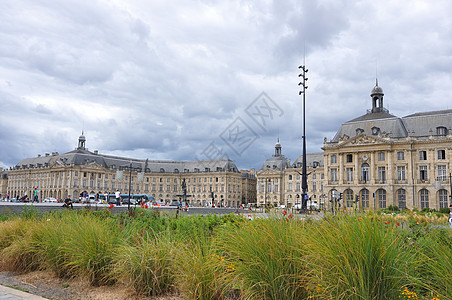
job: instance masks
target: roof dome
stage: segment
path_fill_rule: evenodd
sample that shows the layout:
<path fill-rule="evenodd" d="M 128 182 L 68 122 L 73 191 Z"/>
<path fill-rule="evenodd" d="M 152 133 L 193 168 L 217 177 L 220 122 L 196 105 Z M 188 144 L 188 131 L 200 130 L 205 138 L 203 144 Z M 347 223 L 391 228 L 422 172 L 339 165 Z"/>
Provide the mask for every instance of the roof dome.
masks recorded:
<path fill-rule="evenodd" d="M 382 95 L 384 94 L 383 90 L 378 84 L 378 80 L 376 80 L 376 85 L 373 89 L 372 88 L 371 95 L 378 94 L 382 94 Z"/>

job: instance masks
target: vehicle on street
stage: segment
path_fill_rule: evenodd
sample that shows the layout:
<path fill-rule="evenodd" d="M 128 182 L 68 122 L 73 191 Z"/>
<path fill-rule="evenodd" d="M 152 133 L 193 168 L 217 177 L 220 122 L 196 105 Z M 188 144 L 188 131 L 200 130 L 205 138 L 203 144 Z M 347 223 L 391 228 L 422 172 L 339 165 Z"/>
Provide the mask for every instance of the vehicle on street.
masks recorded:
<path fill-rule="evenodd" d="M 49 198 L 45 198 L 43 201 L 43 202 L 54 203 L 59 203 L 59 200 L 55 198 L 51 197 L 47 197 Z"/>

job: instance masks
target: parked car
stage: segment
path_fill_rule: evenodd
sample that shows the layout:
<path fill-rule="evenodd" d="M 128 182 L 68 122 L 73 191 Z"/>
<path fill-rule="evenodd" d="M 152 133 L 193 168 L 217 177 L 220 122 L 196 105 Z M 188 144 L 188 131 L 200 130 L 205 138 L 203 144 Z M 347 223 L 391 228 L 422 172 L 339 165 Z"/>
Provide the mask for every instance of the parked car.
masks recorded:
<path fill-rule="evenodd" d="M 58 203 L 59 201 L 58 199 L 51 197 L 47 197 L 49 198 L 46 198 L 42 201 L 45 202 L 54 203 Z"/>

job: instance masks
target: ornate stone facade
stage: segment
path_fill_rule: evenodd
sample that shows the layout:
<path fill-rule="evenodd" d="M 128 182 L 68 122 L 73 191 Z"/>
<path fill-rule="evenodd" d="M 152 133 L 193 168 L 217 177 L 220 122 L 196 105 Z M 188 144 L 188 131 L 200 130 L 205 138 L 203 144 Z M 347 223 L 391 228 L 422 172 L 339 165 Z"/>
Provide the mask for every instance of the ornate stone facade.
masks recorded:
<path fill-rule="evenodd" d="M 270 158 L 265 161 L 262 167 L 257 173 L 257 205 L 262 206 L 266 205 L 279 206 L 283 205 L 288 208 L 296 205 L 301 205 L 301 183 L 302 161 L 302 156 L 298 157 L 293 164 L 282 153 L 282 147 L 278 140 L 275 146 L 275 154 Z M 318 205 L 324 202 L 323 183 L 324 176 L 323 169 L 323 154 L 320 152 L 316 153 L 307 153 L 307 158 L 308 190 L 307 194 L 309 198 L 308 205 L 316 203 Z"/>
<path fill-rule="evenodd" d="M 30 196 L 36 187 L 39 191 L 41 200 L 47 197 L 54 197 L 62 200 L 68 195 L 77 198 L 81 192 L 96 194 L 113 193 L 118 189 L 123 193 L 128 193 L 130 180 L 130 189 L 132 194 L 148 194 L 154 196 L 156 200 L 170 202 L 178 197 L 182 192 L 181 183 L 184 178 L 187 186 L 187 194 L 191 195 L 188 199 L 191 205 L 203 206 L 212 204 L 212 200 L 218 205 L 237 207 L 243 202 L 242 174 L 231 160 L 227 159 L 191 161 L 163 161 L 143 160 L 98 154 L 98 151 L 90 152 L 85 147 L 85 138 L 82 134 L 79 138 L 78 148 L 70 152 L 63 154 L 54 153 L 36 157 L 24 159 L 9 171 L 7 182 L 7 192 L 13 197 L 26 195 Z"/>
<path fill-rule="evenodd" d="M 325 189 L 330 206 L 341 192 L 343 196 L 340 202 L 343 207 L 355 207 L 367 209 L 374 209 L 386 208 L 391 205 L 401 208 L 418 209 L 429 208 L 438 209 L 449 206 L 450 184 L 450 176 L 452 165 L 452 110 L 448 110 L 418 113 L 400 118 L 390 114 L 388 110 L 383 107 L 383 91 L 377 84 L 371 92 L 372 108 L 366 114 L 343 124 L 333 139 L 328 142 L 325 138 L 324 147 L 324 163 Z"/>

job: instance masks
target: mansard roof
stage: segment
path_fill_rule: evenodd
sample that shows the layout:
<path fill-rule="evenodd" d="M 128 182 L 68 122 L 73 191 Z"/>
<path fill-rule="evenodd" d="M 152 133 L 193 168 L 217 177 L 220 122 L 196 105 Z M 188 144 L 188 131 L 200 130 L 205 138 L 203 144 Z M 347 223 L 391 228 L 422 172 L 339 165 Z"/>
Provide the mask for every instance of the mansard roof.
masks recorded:
<path fill-rule="evenodd" d="M 307 167 L 323 167 L 324 165 L 324 159 L 323 152 L 313 152 L 309 153 L 306 153 L 306 161 Z M 300 155 L 294 162 L 291 166 L 298 168 L 302 166 L 303 159 L 303 155 Z"/>
<path fill-rule="evenodd" d="M 438 132 L 447 133 L 452 136 L 452 110 L 444 110 L 425 112 L 419 112 L 401 118 L 390 114 L 388 110 L 382 107 L 374 108 L 367 111 L 367 113 L 342 124 L 339 130 L 330 142 L 335 143 L 363 134 L 371 136 L 387 138 L 403 138 L 408 136 L 417 137 L 422 137 L 440 134 Z M 445 128 L 445 130 L 437 131 L 438 128 Z M 378 87 L 378 81 L 376 86 Z"/>
<path fill-rule="evenodd" d="M 69 166 L 73 165 L 77 166 L 89 164 L 97 164 L 107 169 L 127 169 L 132 161 L 132 168 L 141 170 L 145 172 L 172 173 L 217 171 L 240 172 L 233 161 L 229 159 L 197 160 L 195 161 L 170 161 L 142 159 L 137 159 L 115 156 L 105 155 L 91 152 L 84 149 L 76 148 L 78 149 L 63 154 L 53 153 L 52 155 L 40 156 L 32 158 L 27 158 L 20 161 L 15 168 L 27 168 L 48 167 L 53 166 L 56 162 L 65 166 Z"/>

